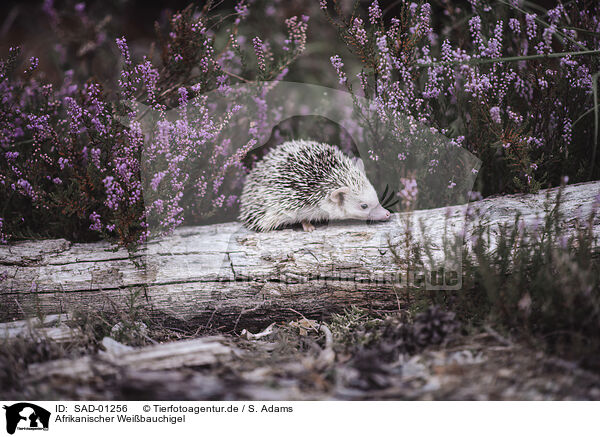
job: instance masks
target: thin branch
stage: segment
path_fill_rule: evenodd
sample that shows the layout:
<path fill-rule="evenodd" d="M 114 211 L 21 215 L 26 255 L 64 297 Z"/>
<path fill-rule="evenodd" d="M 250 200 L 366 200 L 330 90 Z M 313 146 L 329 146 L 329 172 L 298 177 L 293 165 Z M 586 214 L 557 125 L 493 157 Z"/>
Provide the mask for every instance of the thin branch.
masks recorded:
<path fill-rule="evenodd" d="M 600 54 L 600 50 L 583 50 L 585 51 L 573 52 L 561 52 L 545 54 L 529 55 L 498 58 L 475 58 L 465 61 L 459 60 L 455 61 L 435 62 L 418 64 L 419 67 L 429 67 L 455 65 L 473 65 L 508 62 L 514 62 L 537 59 L 559 58 L 569 56 L 574 56 L 593 55 Z"/>

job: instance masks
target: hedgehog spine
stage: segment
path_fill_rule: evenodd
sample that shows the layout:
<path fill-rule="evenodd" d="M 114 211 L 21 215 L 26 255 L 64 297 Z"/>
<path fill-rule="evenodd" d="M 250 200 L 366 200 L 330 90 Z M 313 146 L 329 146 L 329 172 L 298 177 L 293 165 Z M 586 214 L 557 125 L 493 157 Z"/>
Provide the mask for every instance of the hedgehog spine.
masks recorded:
<path fill-rule="evenodd" d="M 289 224 L 302 223 L 306 231 L 314 229 L 310 222 L 329 220 L 356 219 L 387 220 L 390 214 L 379 203 L 376 192 L 367 178 L 360 161 L 355 161 L 346 155 L 338 148 L 328 144 L 302 140 L 287 141 L 277 146 L 264 156 L 247 176 L 240 201 L 241 205 L 239 218 L 248 228 L 262 232 L 276 229 Z"/>

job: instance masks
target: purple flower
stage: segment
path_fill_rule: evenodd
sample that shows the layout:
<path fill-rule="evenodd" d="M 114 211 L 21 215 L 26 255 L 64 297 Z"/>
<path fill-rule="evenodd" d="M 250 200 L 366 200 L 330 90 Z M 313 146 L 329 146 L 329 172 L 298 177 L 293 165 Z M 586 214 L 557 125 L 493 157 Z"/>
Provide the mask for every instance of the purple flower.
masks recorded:
<path fill-rule="evenodd" d="M 508 25 L 512 32 L 516 34 L 520 34 L 521 30 L 520 23 L 516 18 L 510 18 L 508 24 Z"/>
<path fill-rule="evenodd" d="M 92 162 L 96 167 L 100 168 L 101 164 L 101 159 L 100 161 L 101 155 L 101 150 L 98 148 L 92 148 L 91 151 L 91 158 Z"/>
<path fill-rule="evenodd" d="M 30 60 L 30 65 L 28 69 L 24 71 L 26 72 L 24 73 L 30 73 L 37 69 L 37 68 L 39 64 L 39 59 L 36 57 L 31 57 Z"/>
<path fill-rule="evenodd" d="M 549 9 L 547 12 L 551 24 L 556 24 L 564 13 L 564 5 L 560 4 L 553 9 Z"/>
<path fill-rule="evenodd" d="M 90 214 L 89 218 L 92 223 L 89 227 L 90 230 L 97 231 L 101 231 L 102 227 L 101 221 L 100 220 L 101 216 L 95 211 Z"/>
<path fill-rule="evenodd" d="M 531 41 L 535 39 L 537 31 L 536 14 L 529 14 L 529 13 L 525 15 L 525 16 L 527 31 L 527 35 L 529 40 Z"/>
<path fill-rule="evenodd" d="M 562 139 L 563 139 L 566 146 L 570 146 L 572 139 L 572 122 L 568 118 L 564 121 L 563 126 Z"/>
<path fill-rule="evenodd" d="M 367 34 L 365 28 L 364 29 L 362 18 L 357 17 L 353 20 L 352 27 L 352 33 L 356 39 L 359 44 L 363 46 L 367 44 L 368 40 Z"/>
<path fill-rule="evenodd" d="M 32 186 L 29 181 L 28 181 L 24 179 L 18 179 L 17 184 L 17 185 L 20 189 L 21 193 L 28 197 L 33 201 L 37 200 L 38 197 Z"/>
<path fill-rule="evenodd" d="M 418 194 L 417 181 L 413 178 L 400 178 L 400 183 L 402 184 L 403 188 L 398 192 L 398 196 L 402 199 L 406 206 L 408 207 L 413 204 L 416 200 Z"/>
<path fill-rule="evenodd" d="M 421 34 L 425 36 L 429 39 L 430 43 L 434 42 L 436 37 L 433 33 L 433 30 L 431 26 L 431 5 L 426 2 L 421 5 L 421 10 L 418 19 L 418 27 Z"/>
<path fill-rule="evenodd" d="M 238 24 L 243 20 L 247 18 L 249 14 L 249 8 L 245 0 L 241 0 L 236 4 L 235 9 L 235 11 L 238 16 L 236 19 L 236 24 Z"/>
<path fill-rule="evenodd" d="M 497 106 L 493 106 L 495 107 L 490 108 L 490 115 L 491 117 L 494 122 L 500 124 L 502 120 L 501 121 L 500 110 L 501 109 Z"/>
<path fill-rule="evenodd" d="M 285 20 L 285 23 L 288 29 L 288 38 L 285 40 L 283 48 L 285 51 L 289 51 L 292 43 L 297 53 L 301 53 L 305 50 L 309 16 L 303 15 L 299 21 L 298 17 L 294 16 Z"/>
<path fill-rule="evenodd" d="M 167 172 L 164 171 L 156 173 L 152 180 L 150 185 L 152 189 L 152 190 L 157 191 L 158 187 L 158 186 L 164 177 L 165 177 L 166 173 Z"/>
<path fill-rule="evenodd" d="M 330 58 L 330 60 L 338 76 L 340 85 L 341 84 L 346 84 L 347 80 L 347 76 L 343 70 L 344 64 L 340 56 L 339 55 L 335 55 Z"/>
<path fill-rule="evenodd" d="M 118 38 L 116 39 L 116 43 L 126 64 L 131 64 L 131 62 L 129 50 L 125 37 L 121 37 L 123 38 Z"/>
<path fill-rule="evenodd" d="M 382 13 L 379 5 L 377 0 L 374 0 L 368 9 L 369 13 L 369 17 L 371 24 L 376 24 L 382 17 Z"/>
<path fill-rule="evenodd" d="M 63 170 L 65 169 L 65 167 L 69 166 L 69 160 L 65 158 L 61 157 L 59 157 L 58 162 L 60 169 Z"/>
<path fill-rule="evenodd" d="M 257 56 L 258 63 L 258 67 L 261 72 L 263 72 L 266 70 L 265 53 L 265 47 L 262 41 L 259 37 L 255 37 L 253 40 L 253 44 L 256 56 Z"/>

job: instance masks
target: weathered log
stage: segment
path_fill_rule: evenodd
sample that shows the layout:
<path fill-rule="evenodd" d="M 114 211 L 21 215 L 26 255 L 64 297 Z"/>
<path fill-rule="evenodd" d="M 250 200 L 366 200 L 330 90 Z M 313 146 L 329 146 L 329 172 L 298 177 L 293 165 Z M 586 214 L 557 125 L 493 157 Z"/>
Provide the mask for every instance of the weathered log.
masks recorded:
<path fill-rule="evenodd" d="M 72 317 L 68 314 L 55 314 L 42 318 L 34 318 L 4 323 L 0 323 L 0 341 L 20 338 L 38 340 L 49 339 L 58 343 L 71 342 L 81 338 L 83 334 L 79 328 L 68 326 L 65 322 L 70 321 Z"/>
<path fill-rule="evenodd" d="M 258 234 L 248 231 L 238 223 L 179 228 L 173 235 L 153 240 L 138 252 L 131 254 L 122 249 L 116 251 L 107 243 L 76 244 L 63 240 L 25 241 L 0 247 L 0 275 L 5 274 L 7 278 L 0 283 L 0 322 L 34 315 L 70 312 L 79 309 L 90 311 L 126 311 L 134 306 L 145 309 L 153 317 L 216 327 L 241 328 L 264 327 L 275 321 L 297 317 L 298 312 L 315 319 L 352 304 L 378 309 L 397 308 L 407 270 L 406 255 L 406 224 L 410 223 L 414 240 L 423 243 L 426 239 L 431 249 L 431 271 L 453 262 L 444 245 L 444 235 L 462 231 L 467 242 L 474 223 L 465 219 L 465 206 L 416 211 L 411 214 L 394 214 L 390 222 L 371 224 L 346 222 L 319 226 L 315 232 L 305 233 L 295 228 Z M 479 219 L 495 227 L 513 222 L 518 212 L 526 222 L 533 222 L 544 216 L 546 203 L 556 196 L 557 188 L 534 194 L 497 197 L 471 203 L 469 208 L 479 210 Z M 588 215 L 595 197 L 600 193 L 600 181 L 568 186 L 563 190 L 561 207 L 567 231 L 574 232 L 576 218 Z M 600 235 L 600 223 L 596 217 L 593 232 Z"/>
<path fill-rule="evenodd" d="M 103 343 L 107 351 L 103 351 L 95 355 L 88 355 L 75 359 L 63 359 L 40 363 L 31 364 L 28 369 L 32 378 L 45 378 L 55 376 L 61 376 L 79 379 L 88 379 L 96 375 L 113 375 L 125 369 L 132 371 L 156 371 L 174 369 L 189 366 L 198 366 L 214 364 L 234 357 L 235 348 L 228 345 L 223 337 L 205 337 L 196 339 L 185 340 L 137 348 L 132 348 L 115 342 L 109 338 L 105 338 Z"/>

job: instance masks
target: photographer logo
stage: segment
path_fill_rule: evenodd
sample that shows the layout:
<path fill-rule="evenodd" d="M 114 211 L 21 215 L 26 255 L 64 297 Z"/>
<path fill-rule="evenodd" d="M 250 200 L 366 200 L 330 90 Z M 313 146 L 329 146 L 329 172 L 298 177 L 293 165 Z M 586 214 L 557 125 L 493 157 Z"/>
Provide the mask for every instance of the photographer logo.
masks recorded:
<path fill-rule="evenodd" d="M 14 434 L 16 430 L 20 431 L 25 430 L 29 431 L 36 430 L 42 430 L 47 431 L 49 426 L 50 417 L 51 413 L 45 409 L 34 404 L 22 402 L 23 403 L 17 403 L 10 406 L 4 406 L 6 418 L 6 430 L 10 435 Z"/>

